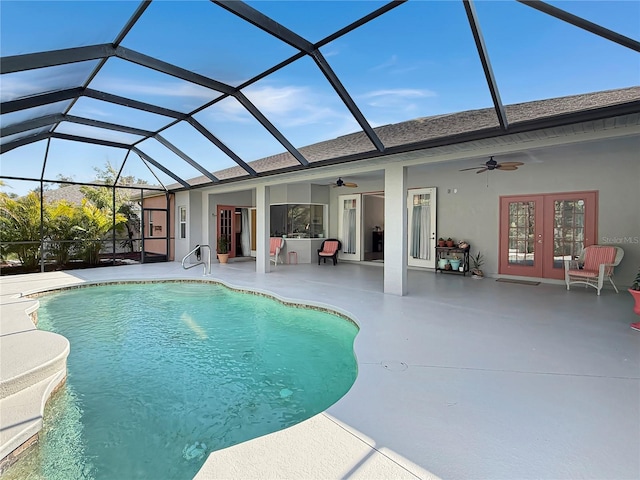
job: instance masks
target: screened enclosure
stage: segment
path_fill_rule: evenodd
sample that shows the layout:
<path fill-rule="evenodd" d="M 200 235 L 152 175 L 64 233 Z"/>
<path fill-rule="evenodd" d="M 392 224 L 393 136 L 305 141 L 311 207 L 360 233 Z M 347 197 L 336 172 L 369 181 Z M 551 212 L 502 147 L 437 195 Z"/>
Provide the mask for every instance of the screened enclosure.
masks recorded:
<path fill-rule="evenodd" d="M 516 132 L 640 111 L 639 100 L 612 96 L 608 104 L 590 108 L 569 102 L 560 109 L 526 114 L 517 106 L 525 102 L 639 85 L 639 2 L 445 1 L 260 1 L 26 2 L 5 0 L 0 3 L 1 106 L 0 178 L 2 182 L 2 256 L 43 268 L 50 262 L 116 262 L 116 258 L 146 261 L 171 258 L 170 242 L 175 230 L 169 213 L 172 192 L 401 153 Z M 422 119 L 470 111 L 475 117 L 442 132 L 420 127 Z M 549 44 L 543 32 L 560 34 L 563 42 Z M 80 187 L 80 197 L 66 198 L 64 189 Z M 153 198 L 153 207 L 142 208 L 142 198 Z M 413 122 L 412 135 L 405 135 L 405 122 Z M 613 72 L 610 76 L 594 75 L 603 70 Z"/>

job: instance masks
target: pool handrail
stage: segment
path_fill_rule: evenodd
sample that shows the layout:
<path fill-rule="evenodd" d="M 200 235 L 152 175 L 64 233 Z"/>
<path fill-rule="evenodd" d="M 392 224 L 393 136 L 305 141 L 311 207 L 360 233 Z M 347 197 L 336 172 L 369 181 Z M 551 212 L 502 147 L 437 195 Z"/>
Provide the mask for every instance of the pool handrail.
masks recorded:
<path fill-rule="evenodd" d="M 210 275 L 211 273 L 211 249 L 209 245 L 196 245 L 190 252 L 186 254 L 182 261 L 182 267 L 185 269 L 189 269 L 199 265 L 203 265 L 203 276 Z M 207 262 L 201 261 L 197 262 L 186 267 L 185 262 L 191 255 L 195 253 L 202 248 L 207 248 Z"/>

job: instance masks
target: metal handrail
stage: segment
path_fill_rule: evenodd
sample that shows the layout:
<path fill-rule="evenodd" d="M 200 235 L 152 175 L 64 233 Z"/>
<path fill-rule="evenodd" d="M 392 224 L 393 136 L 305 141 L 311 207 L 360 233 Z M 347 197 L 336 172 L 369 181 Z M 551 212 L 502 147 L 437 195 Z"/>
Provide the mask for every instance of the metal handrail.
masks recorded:
<path fill-rule="evenodd" d="M 195 267 L 199 265 L 203 265 L 203 275 L 205 276 L 211 274 L 211 249 L 209 245 L 196 245 L 182 260 L 182 267 L 185 269 L 189 269 Z M 201 261 L 197 263 L 187 266 L 185 265 L 185 261 L 193 254 L 197 251 L 203 248 L 207 248 L 207 262 Z M 208 273 L 206 272 L 208 268 Z"/>

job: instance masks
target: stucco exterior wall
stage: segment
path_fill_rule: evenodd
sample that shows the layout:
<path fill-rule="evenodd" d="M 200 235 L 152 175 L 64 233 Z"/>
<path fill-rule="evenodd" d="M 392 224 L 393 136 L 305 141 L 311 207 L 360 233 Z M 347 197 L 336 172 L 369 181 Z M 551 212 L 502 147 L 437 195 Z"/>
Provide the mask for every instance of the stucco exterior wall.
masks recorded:
<path fill-rule="evenodd" d="M 513 172 L 496 171 L 487 173 L 459 172 L 454 166 L 442 165 L 428 169 L 409 168 L 409 187 L 438 186 L 437 235 L 457 239 L 463 239 L 471 243 L 473 250 L 481 250 L 486 256 L 485 273 L 495 274 L 498 268 L 499 197 L 503 195 L 516 195 L 596 190 L 599 194 L 597 243 L 621 246 L 625 251 L 625 257 L 615 273 L 622 285 L 629 284 L 640 263 L 640 190 L 637 185 L 640 174 L 640 164 L 635 153 L 625 149 L 603 152 L 595 148 L 586 154 L 583 148 L 577 154 L 571 146 L 556 149 L 556 160 L 537 163 L 528 163 Z"/>
<path fill-rule="evenodd" d="M 614 142 L 606 142 L 606 148 L 599 141 L 557 147 L 538 156 L 534 155 L 524 159 L 526 163 L 516 171 L 499 171 L 477 174 L 473 171 L 460 172 L 459 169 L 470 167 L 469 162 L 455 162 L 408 167 L 408 188 L 437 187 L 437 236 L 451 237 L 457 240 L 463 239 L 471 243 L 473 251 L 481 250 L 487 259 L 483 269 L 487 275 L 494 275 L 498 272 L 499 196 L 567 192 L 591 190 L 598 191 L 598 243 L 615 245 L 624 248 L 625 256 L 621 264 L 616 270 L 617 284 L 623 287 L 630 284 L 640 265 L 640 161 L 635 147 L 639 147 L 637 139 L 623 137 Z M 330 190 L 330 203 L 329 236 L 337 236 L 339 213 L 338 195 L 384 190 L 384 179 L 358 182 L 358 188 L 338 188 Z M 394 242 L 392 238 L 385 237 L 385 242 Z M 502 161 L 510 161 L 505 154 Z M 513 160 L 524 160 L 521 155 Z"/>

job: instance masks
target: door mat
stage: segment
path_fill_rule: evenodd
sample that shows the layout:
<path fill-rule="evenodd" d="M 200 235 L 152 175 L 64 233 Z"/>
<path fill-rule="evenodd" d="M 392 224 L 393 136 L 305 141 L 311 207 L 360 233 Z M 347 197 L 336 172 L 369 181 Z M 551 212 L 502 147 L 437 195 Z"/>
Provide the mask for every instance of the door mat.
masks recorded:
<path fill-rule="evenodd" d="M 530 281 L 513 279 L 501 278 L 495 280 L 498 282 L 509 283 L 521 284 L 526 285 L 538 285 L 541 283 L 538 281 Z"/>

